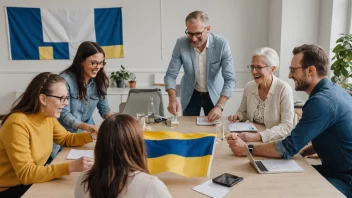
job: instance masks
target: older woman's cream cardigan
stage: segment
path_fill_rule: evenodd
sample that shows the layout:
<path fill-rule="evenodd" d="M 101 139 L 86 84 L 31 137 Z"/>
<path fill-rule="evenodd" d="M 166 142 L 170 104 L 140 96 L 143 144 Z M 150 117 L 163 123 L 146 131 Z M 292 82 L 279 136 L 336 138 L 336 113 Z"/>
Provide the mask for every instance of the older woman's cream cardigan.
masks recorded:
<path fill-rule="evenodd" d="M 279 79 L 273 75 L 273 81 L 266 99 L 265 101 L 264 120 L 264 124 L 266 128 L 263 132 L 260 132 L 261 137 L 263 142 L 268 142 L 276 139 L 283 138 L 289 135 L 294 126 L 294 119 L 296 119 L 294 115 L 294 110 L 293 95 L 292 88 L 285 82 Z M 257 102 L 259 97 L 258 92 L 258 85 L 255 81 L 251 81 L 246 84 L 243 96 L 240 107 L 236 113 L 239 117 L 239 121 L 249 121 L 253 122 L 253 116 L 255 111 L 257 107 Z"/>

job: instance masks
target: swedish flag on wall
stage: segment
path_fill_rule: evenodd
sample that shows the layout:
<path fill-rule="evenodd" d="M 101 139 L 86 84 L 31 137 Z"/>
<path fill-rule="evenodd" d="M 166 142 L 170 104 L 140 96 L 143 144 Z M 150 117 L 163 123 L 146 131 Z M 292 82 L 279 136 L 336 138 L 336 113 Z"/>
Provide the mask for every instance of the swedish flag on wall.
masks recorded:
<path fill-rule="evenodd" d="M 189 177 L 204 177 L 209 176 L 214 148 L 215 142 L 215 134 L 204 133 L 184 134 L 176 132 L 160 131 L 154 131 L 152 132 L 144 132 L 144 137 L 147 153 L 148 169 L 151 174 L 156 174 L 162 172 L 172 172 Z"/>
<path fill-rule="evenodd" d="M 7 16 L 7 21 L 10 57 L 13 60 L 40 60 L 63 59 L 73 59 L 79 45 L 84 41 L 93 41 L 98 43 L 103 49 L 107 58 L 119 58 L 124 57 L 122 26 L 122 12 L 121 8 L 102 8 L 88 9 L 84 8 L 74 9 L 65 9 L 61 8 L 55 9 L 31 8 L 16 7 L 5 7 L 5 12 Z"/>

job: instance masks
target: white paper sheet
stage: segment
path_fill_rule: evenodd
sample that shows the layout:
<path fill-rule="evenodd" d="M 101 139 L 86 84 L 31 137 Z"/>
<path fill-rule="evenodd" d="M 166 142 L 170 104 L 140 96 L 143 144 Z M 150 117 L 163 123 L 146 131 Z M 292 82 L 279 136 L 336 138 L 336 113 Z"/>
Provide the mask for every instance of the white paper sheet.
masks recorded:
<path fill-rule="evenodd" d="M 194 190 L 205 195 L 210 196 L 208 197 L 220 198 L 224 196 L 229 192 L 231 188 L 219 185 L 212 182 L 212 180 L 209 180 L 205 182 L 204 183 L 193 188 L 191 189 Z"/>
<path fill-rule="evenodd" d="M 197 125 L 207 125 L 205 126 L 215 125 L 215 123 L 213 122 L 209 122 L 207 117 L 197 117 Z"/>
<path fill-rule="evenodd" d="M 249 122 L 236 122 L 234 123 L 229 123 L 228 125 L 228 129 L 229 131 L 242 132 L 242 131 L 249 132 L 253 132 L 257 131 L 257 129 L 253 123 Z"/>
<path fill-rule="evenodd" d="M 66 158 L 67 159 L 71 160 L 72 159 L 79 159 L 81 157 L 87 157 L 94 158 L 94 150 L 81 150 L 71 149 L 69 153 Z"/>

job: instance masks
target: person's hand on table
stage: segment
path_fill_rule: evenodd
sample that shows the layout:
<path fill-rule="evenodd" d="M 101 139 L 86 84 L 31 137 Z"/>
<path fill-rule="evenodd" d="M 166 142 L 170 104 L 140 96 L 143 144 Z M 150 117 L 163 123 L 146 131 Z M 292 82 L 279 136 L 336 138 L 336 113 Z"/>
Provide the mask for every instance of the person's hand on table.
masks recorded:
<path fill-rule="evenodd" d="M 220 107 L 216 106 L 209 112 L 208 117 L 208 121 L 211 122 L 212 122 L 221 118 L 222 112 Z"/>
<path fill-rule="evenodd" d="M 87 130 L 85 131 L 90 132 L 93 140 L 96 140 L 98 135 L 98 127 L 94 125 L 89 124 L 85 124 L 84 126 L 84 130 Z"/>
<path fill-rule="evenodd" d="M 247 152 L 247 147 L 245 142 L 235 133 L 232 133 L 226 136 L 227 142 L 229 145 L 229 147 L 233 153 L 237 156 L 246 156 Z"/>
<path fill-rule="evenodd" d="M 97 140 L 98 134 L 98 130 L 96 131 L 91 133 L 91 136 L 93 140 Z"/>
<path fill-rule="evenodd" d="M 176 116 L 178 111 L 179 111 L 179 109 L 180 107 L 178 102 L 177 99 L 171 99 L 169 102 L 169 104 L 167 108 L 168 110 L 171 114 Z"/>
<path fill-rule="evenodd" d="M 228 118 L 229 121 L 233 123 L 238 121 L 239 119 L 240 118 L 236 115 L 230 115 Z"/>
<path fill-rule="evenodd" d="M 262 136 L 258 133 L 240 132 L 242 133 L 238 133 L 237 136 L 241 138 L 243 141 L 248 142 L 257 142 L 262 140 L 261 137 Z"/>
<path fill-rule="evenodd" d="M 98 127 L 94 125 L 85 123 L 82 122 L 78 127 L 78 128 L 91 133 L 97 133 L 98 129 Z"/>
<path fill-rule="evenodd" d="M 81 172 L 89 169 L 93 166 L 94 162 L 94 159 L 87 157 L 82 157 L 78 159 L 70 162 L 69 167 L 69 173 L 76 172 Z"/>
<path fill-rule="evenodd" d="M 321 158 L 317 155 L 319 154 L 314 153 L 316 154 L 313 154 L 305 156 L 305 157 L 313 159 L 319 159 Z"/>

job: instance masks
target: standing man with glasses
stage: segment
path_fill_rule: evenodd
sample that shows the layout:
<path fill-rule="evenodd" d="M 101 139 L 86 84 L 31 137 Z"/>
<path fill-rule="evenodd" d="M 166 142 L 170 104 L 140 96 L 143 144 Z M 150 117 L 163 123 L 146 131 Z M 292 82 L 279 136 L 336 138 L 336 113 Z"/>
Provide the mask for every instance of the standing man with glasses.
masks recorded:
<path fill-rule="evenodd" d="M 300 153 L 305 156 L 317 153 L 321 160 L 322 164 L 314 166 L 318 172 L 347 197 L 352 197 L 352 97 L 342 88 L 329 80 L 327 76 L 329 65 L 329 59 L 327 54 L 321 47 L 314 45 L 303 45 L 293 49 L 294 55 L 291 62 L 289 77 L 295 81 L 295 91 L 304 91 L 310 96 L 303 107 L 303 114 L 296 127 L 292 130 L 291 135 L 282 140 L 270 143 L 258 145 L 247 145 L 253 155 L 288 159 L 295 155 L 311 141 L 312 145 L 307 147 Z M 247 152 L 247 147 L 244 141 L 235 134 L 227 135 L 227 141 L 233 153 L 238 156 L 245 156 Z"/>
<path fill-rule="evenodd" d="M 235 85 L 235 79 L 234 66 L 232 62 L 232 56 L 228 42 L 223 38 L 209 32 L 210 28 L 208 15 L 201 11 L 194 11 L 187 16 L 185 20 L 186 26 L 185 36 L 178 39 L 174 48 L 172 56 L 164 79 L 169 98 L 168 111 L 175 116 L 180 109 L 179 104 L 176 99 L 176 80 L 182 65 L 184 72 L 181 83 L 181 103 L 184 116 L 199 116 L 202 107 L 209 121 L 213 121 L 220 118 L 226 101 L 230 98 Z"/>

